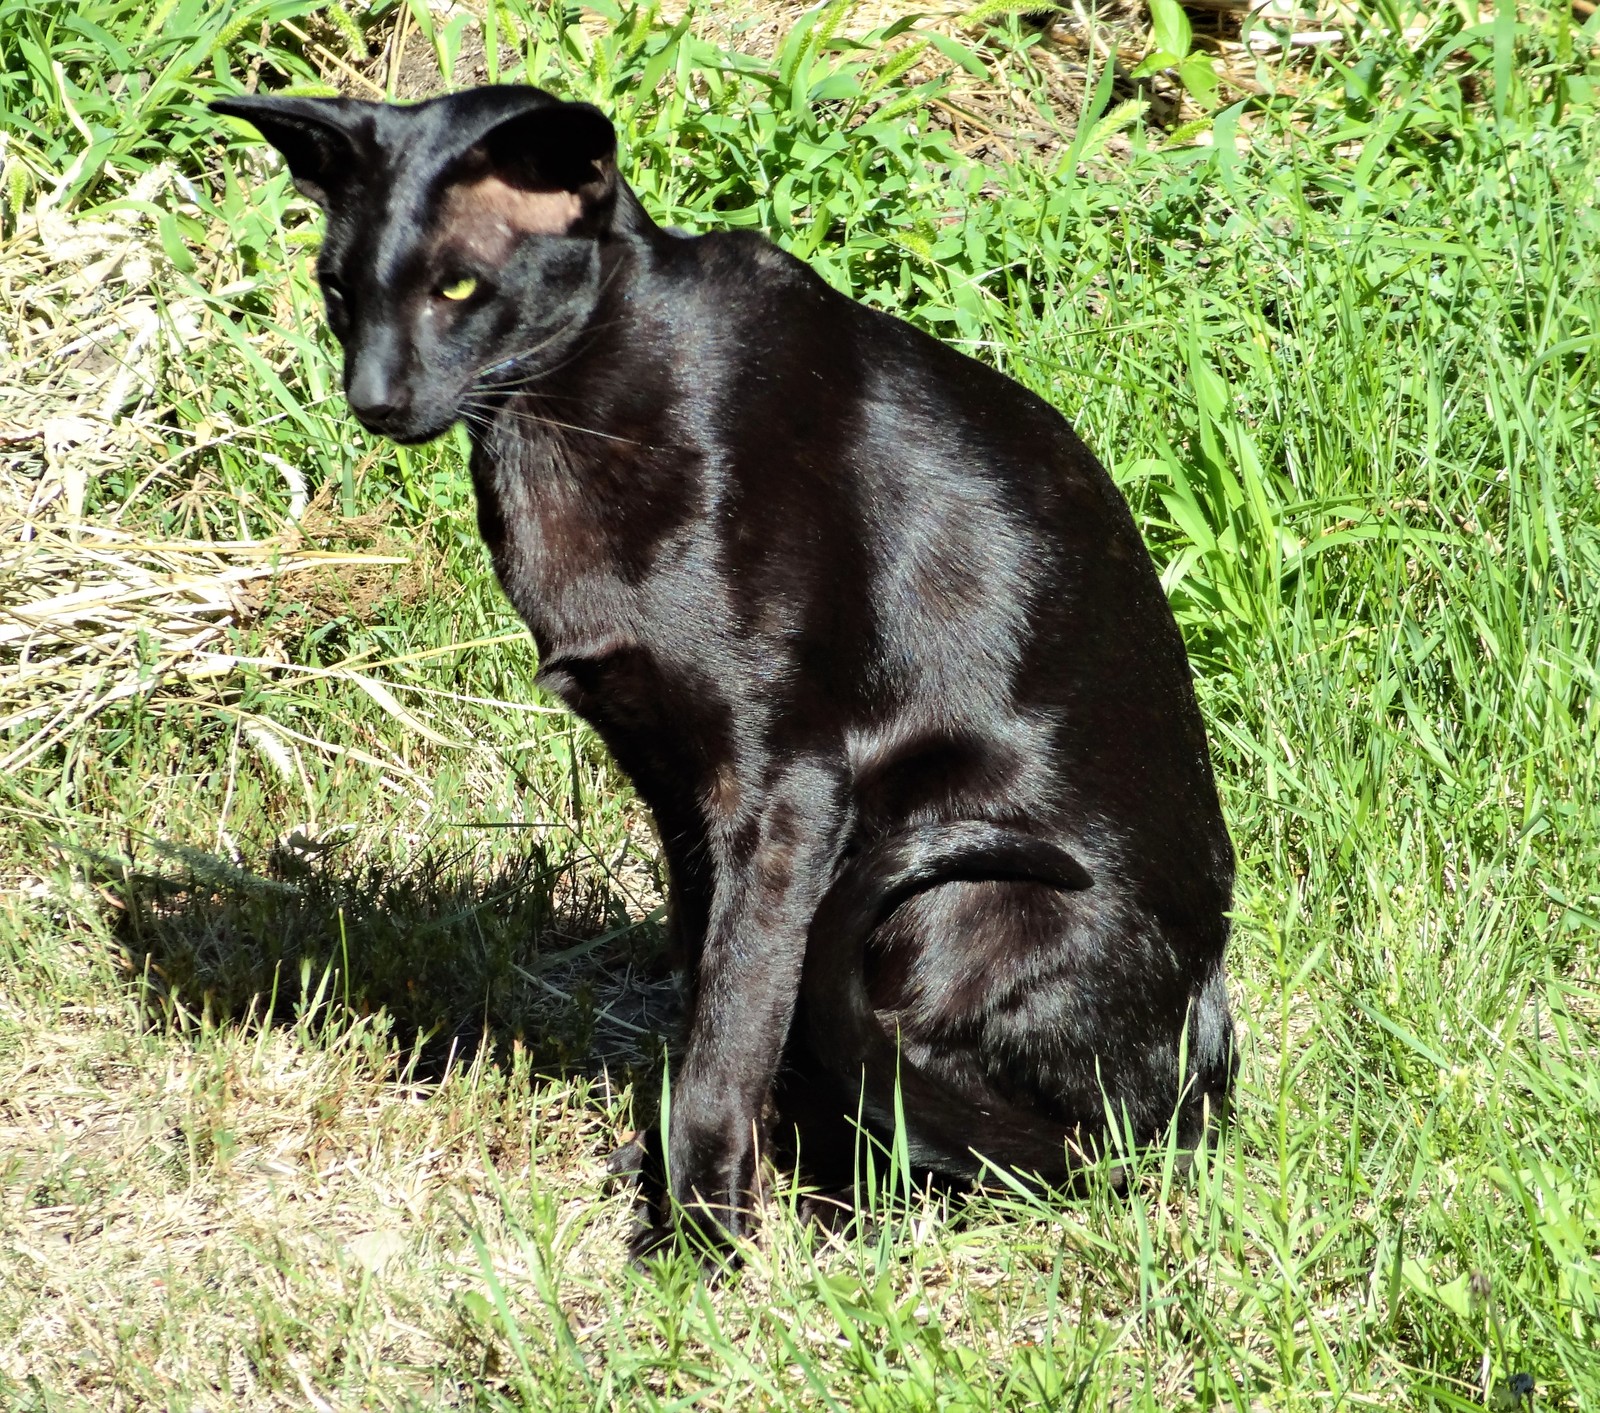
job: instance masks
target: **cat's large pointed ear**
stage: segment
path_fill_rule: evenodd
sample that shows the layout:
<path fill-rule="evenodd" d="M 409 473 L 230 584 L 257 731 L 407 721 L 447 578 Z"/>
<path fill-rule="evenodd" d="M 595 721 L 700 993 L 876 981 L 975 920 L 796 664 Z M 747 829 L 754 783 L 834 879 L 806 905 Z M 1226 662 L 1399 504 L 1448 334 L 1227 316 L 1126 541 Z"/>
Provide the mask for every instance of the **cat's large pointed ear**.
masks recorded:
<path fill-rule="evenodd" d="M 348 99 L 252 96 L 236 96 L 210 102 L 211 111 L 248 120 L 284 156 L 296 189 L 326 210 L 339 191 L 362 166 L 361 156 L 370 124 L 369 105 Z"/>
<path fill-rule="evenodd" d="M 605 217 L 614 201 L 617 183 L 615 131 L 609 119 L 598 108 L 584 102 L 558 102 L 536 107 L 502 121 L 486 133 L 470 155 L 469 168 L 477 167 L 476 175 L 491 175 L 523 191 L 570 192 L 587 218 Z"/>

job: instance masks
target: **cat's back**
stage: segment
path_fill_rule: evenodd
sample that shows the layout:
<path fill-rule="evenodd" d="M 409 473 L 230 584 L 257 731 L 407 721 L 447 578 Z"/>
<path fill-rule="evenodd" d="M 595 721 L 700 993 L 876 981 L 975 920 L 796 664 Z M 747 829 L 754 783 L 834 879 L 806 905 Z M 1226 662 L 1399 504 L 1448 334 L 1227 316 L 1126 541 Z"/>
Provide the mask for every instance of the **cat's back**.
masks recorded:
<path fill-rule="evenodd" d="M 1008 376 L 887 312 L 871 308 L 837 291 L 812 268 L 754 231 L 717 231 L 696 237 L 672 237 L 658 253 L 657 282 L 668 300 L 676 353 L 702 379 L 735 388 L 742 407 L 781 416 L 826 409 L 829 419 L 856 452 L 882 451 L 859 468 L 870 474 L 872 461 L 881 459 L 897 476 L 925 474 L 939 481 L 979 479 L 1051 495 L 1068 488 L 1120 511 L 1121 501 L 1100 465 L 1056 408 Z"/>
<path fill-rule="evenodd" d="M 672 358 L 685 401 L 715 427 L 729 482 L 747 482 L 739 499 L 748 511 L 764 505 L 781 521 L 806 520 L 830 502 L 837 515 L 876 526 L 879 551 L 901 559 L 893 540 L 906 537 L 971 548 L 978 562 L 993 560 L 1008 544 L 1033 565 L 1032 576 L 1069 598 L 1084 588 L 1085 566 L 1108 555 L 1117 596 L 1162 611 L 1165 603 L 1125 502 L 1106 472 L 1058 410 L 1010 377 L 887 312 L 871 308 L 835 290 L 814 270 L 754 231 L 720 231 L 694 237 L 672 237 L 659 248 L 653 279 L 663 356 Z"/>
<path fill-rule="evenodd" d="M 655 248 L 649 285 L 660 293 L 673 340 L 691 367 L 735 385 L 754 381 L 773 386 L 788 381 L 821 389 L 833 381 L 831 374 L 854 365 L 863 309 L 854 301 L 832 289 L 813 269 L 754 231 L 717 230 L 698 236 L 673 236 Z"/>
<path fill-rule="evenodd" d="M 713 429 L 710 479 L 718 522 L 742 543 L 735 560 L 810 562 L 831 582 L 848 551 L 862 565 L 863 590 L 876 601 L 901 604 L 904 615 L 968 623 L 1012 614 L 1019 602 L 1044 604 L 1031 631 L 1058 642 L 1102 639 L 1109 655 L 1157 640 L 1174 691 L 1187 687 L 1181 649 L 1155 573 L 1123 497 L 1061 412 L 1011 378 L 891 314 L 868 307 L 835 290 L 811 268 L 755 232 L 725 231 L 664 241 L 652 281 L 663 338 L 684 395 L 678 405 L 684 422 Z"/>

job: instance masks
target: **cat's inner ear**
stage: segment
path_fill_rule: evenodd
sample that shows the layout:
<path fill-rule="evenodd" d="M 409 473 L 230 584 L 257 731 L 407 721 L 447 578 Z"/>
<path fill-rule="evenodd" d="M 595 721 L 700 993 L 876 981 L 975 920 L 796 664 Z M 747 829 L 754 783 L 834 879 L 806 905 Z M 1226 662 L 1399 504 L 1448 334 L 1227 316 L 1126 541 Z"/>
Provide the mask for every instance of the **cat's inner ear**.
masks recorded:
<path fill-rule="evenodd" d="M 213 101 L 209 106 L 213 111 L 247 120 L 283 155 L 297 191 L 327 210 L 350 176 L 361 168 L 356 124 L 363 105 L 340 99 L 288 98 L 240 96 Z"/>
<path fill-rule="evenodd" d="M 564 235 L 571 232 L 582 216 L 583 206 L 578 194 L 559 189 L 532 189 L 512 184 L 493 172 L 448 187 L 441 204 L 438 230 L 445 241 L 466 256 L 495 268 L 506 262 L 524 235 Z"/>
<path fill-rule="evenodd" d="M 610 122 L 597 108 L 581 103 L 559 103 L 531 110 L 498 124 L 461 158 L 442 196 L 440 226 L 445 238 L 493 264 L 501 262 L 522 236 L 598 233 L 614 201 L 616 187 L 615 134 Z"/>

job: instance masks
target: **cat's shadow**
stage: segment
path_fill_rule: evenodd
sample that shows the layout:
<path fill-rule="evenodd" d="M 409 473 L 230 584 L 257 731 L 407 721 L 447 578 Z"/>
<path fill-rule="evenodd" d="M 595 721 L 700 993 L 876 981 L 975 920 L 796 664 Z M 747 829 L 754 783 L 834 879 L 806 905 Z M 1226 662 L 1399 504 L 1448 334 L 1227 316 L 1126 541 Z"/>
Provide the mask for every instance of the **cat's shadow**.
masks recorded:
<path fill-rule="evenodd" d="M 402 865 L 351 859 L 344 848 L 279 846 L 242 864 L 190 846 L 147 840 L 132 850 L 133 859 L 91 856 L 86 870 L 113 903 L 114 931 L 136 984 L 157 1007 L 172 1000 L 221 1022 L 249 1017 L 271 1024 L 298 1024 L 316 996 L 322 1025 L 382 1011 L 415 1079 L 439 1079 L 450 1066 L 471 1061 L 486 1046 L 500 1059 L 520 1044 L 536 1073 L 657 1086 L 664 1046 L 678 1034 L 682 1004 L 666 958 L 664 912 L 593 859 L 536 845 L 489 864 L 428 851 Z"/>

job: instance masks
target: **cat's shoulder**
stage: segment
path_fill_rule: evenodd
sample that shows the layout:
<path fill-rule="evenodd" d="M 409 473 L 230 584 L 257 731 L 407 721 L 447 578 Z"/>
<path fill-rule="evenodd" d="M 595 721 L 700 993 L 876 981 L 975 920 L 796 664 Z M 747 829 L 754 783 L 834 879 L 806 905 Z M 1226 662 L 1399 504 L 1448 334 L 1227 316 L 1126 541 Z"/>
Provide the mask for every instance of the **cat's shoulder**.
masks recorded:
<path fill-rule="evenodd" d="M 724 280 L 744 284 L 752 282 L 778 288 L 808 289 L 825 286 L 818 275 L 806 264 L 783 250 L 762 233 L 752 230 L 717 229 L 700 235 L 679 235 L 673 243 L 676 248 L 674 264 L 698 278 L 713 281 Z"/>

